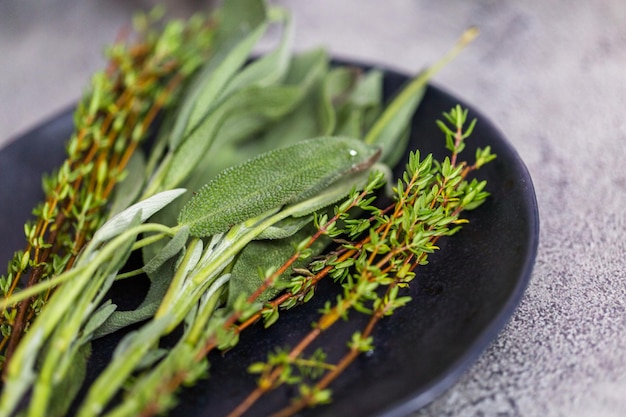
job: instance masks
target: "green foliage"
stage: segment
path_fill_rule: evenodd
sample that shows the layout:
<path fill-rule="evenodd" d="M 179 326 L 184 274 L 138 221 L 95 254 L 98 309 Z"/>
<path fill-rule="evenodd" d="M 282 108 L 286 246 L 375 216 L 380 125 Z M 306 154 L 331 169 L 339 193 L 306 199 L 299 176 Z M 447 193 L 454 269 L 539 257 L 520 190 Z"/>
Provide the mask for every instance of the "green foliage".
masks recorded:
<path fill-rule="evenodd" d="M 336 137 L 322 137 L 304 141 L 265 153 L 243 164 L 227 169 L 206 185 L 183 207 L 179 217 L 179 224 L 189 226 L 192 236 L 208 236 L 228 230 L 232 225 L 241 223 L 269 211 L 278 209 L 286 204 L 299 202 L 314 196 L 345 174 L 366 169 L 373 163 L 372 159 L 376 156 L 376 150 L 355 139 Z"/>
<path fill-rule="evenodd" d="M 335 280 L 344 290 L 333 300 L 328 299 L 319 313 L 319 317 L 313 324 L 314 329 L 293 349 L 270 354 L 267 362 L 254 364 L 250 371 L 263 374 L 251 399 L 281 384 L 299 384 L 301 397 L 282 412 L 291 414 L 306 406 L 313 406 L 329 400 L 330 392 L 327 387 L 359 353 L 374 351 L 372 332 L 375 324 L 411 301 L 411 297 L 403 293 L 415 277 L 415 267 L 426 264 L 429 255 L 439 248 L 434 244 L 441 238 L 457 232 L 466 220 L 460 217 L 461 212 L 479 207 L 488 195 L 485 191 L 486 181 L 466 180 L 468 173 L 479 168 L 494 157 L 488 150 L 478 150 L 475 163 L 457 162 L 459 154 L 464 148 L 464 141 L 476 125 L 474 119 L 466 129 L 467 111 L 458 106 L 444 114 L 445 121 L 436 122 L 442 129 L 451 156 L 440 163 L 429 155 L 422 159 L 418 151 L 411 153 L 404 174 L 394 189 L 394 203 L 385 209 L 375 207 L 370 195 L 376 183 L 374 176 L 370 186 L 335 209 L 335 216 L 329 220 L 327 215 L 316 216 L 316 225 L 321 230 L 329 230 L 342 247 L 311 263 L 308 272 L 293 279 L 289 289 L 291 296 L 278 306 L 288 309 L 301 300 L 319 274 L 326 274 Z M 371 316 L 364 330 L 355 332 L 347 343 L 348 350 L 344 357 L 333 366 L 320 359 L 312 360 L 305 356 L 319 334 L 329 330 L 338 320 L 347 320 L 354 312 Z M 304 360 L 310 367 L 325 372 L 311 375 L 303 382 L 302 371 L 297 364 Z M 276 321 L 278 313 L 276 306 L 265 308 L 267 321 Z M 359 208 L 359 217 L 348 216 L 350 208 Z M 335 221 L 341 219 L 339 226 Z"/>
<path fill-rule="evenodd" d="M 34 220 L 25 226 L 26 250 L 15 259 L 23 261 L 18 268 L 10 266 L 6 276 L 0 277 L 1 296 L 8 299 L 20 291 L 60 275 L 71 265 L 93 234 L 111 214 L 122 210 L 133 201 L 139 187 L 146 179 L 134 174 L 141 168 L 136 165 L 140 159 L 132 155 L 138 145 L 147 135 L 155 115 L 172 104 L 180 94 L 180 84 L 205 60 L 212 43 L 213 31 L 205 18 L 198 16 L 185 23 L 174 20 L 163 24 L 157 12 L 135 18 L 135 32 L 128 42 L 117 42 L 106 49 L 107 69 L 97 72 L 74 114 L 75 131 L 68 139 L 66 147 L 67 157 L 57 171 L 43 177 L 45 200 L 33 210 Z M 12 306 L 9 315 L 0 318 L 2 337 L 0 344 L 0 357 L 10 354 L 48 299 L 48 291 L 22 301 L 19 306 Z M 122 191 L 117 193 L 119 202 L 108 213 L 111 191 L 123 178 L 127 180 Z M 126 167 L 134 173 L 129 177 L 125 172 Z M 18 315 L 14 314 L 17 307 L 22 312 Z"/>
<path fill-rule="evenodd" d="M 121 78 L 138 97 L 145 87 L 158 111 L 166 103 L 172 105 L 150 155 L 130 152 L 146 133 L 153 115 L 133 113 L 133 106 L 120 104 L 116 84 L 102 73 L 93 78 L 94 89 L 78 107 L 76 125 L 91 120 L 86 142 L 75 137 L 68 144 L 69 161 L 43 183 L 50 198 L 35 209 L 39 223 L 25 225 L 25 234 L 31 250 L 17 252 L 0 284 L 0 289 L 7 295 L 22 272 L 40 267 L 50 279 L 0 301 L 6 308 L 55 287 L 48 305 L 37 297 L 30 308 L 42 312 L 17 346 L 7 367 L 5 386 L 0 399 L 0 415 L 64 413 L 83 381 L 90 341 L 133 324 L 137 325 L 117 346 L 107 367 L 100 373 L 77 408 L 77 416 L 106 415 L 124 416 L 149 415 L 172 408 L 176 388 L 207 376 L 206 354 L 213 349 L 230 349 L 238 343 L 240 331 L 260 319 L 267 327 L 281 318 L 280 310 L 297 306 L 316 296 L 316 283 L 328 275 L 341 289 L 339 296 L 326 302 L 309 335 L 293 350 L 274 350 L 266 361 L 249 367 L 258 374 L 261 394 L 281 384 L 292 384 L 301 395 L 293 406 L 326 404 L 332 396 L 327 386 L 360 353 L 374 350 L 373 325 L 410 301 L 404 291 L 436 246 L 437 239 L 457 232 L 464 221 L 461 212 L 479 206 L 487 197 L 485 181 L 466 180 L 467 174 L 495 158 L 488 147 L 477 151 L 474 165 L 456 160 L 475 123 L 466 127 L 467 111 L 456 106 L 440 123 L 452 156 L 440 162 L 413 152 L 393 192 L 394 204 L 377 208 L 377 192 L 390 181 L 389 168 L 404 151 L 412 117 L 429 79 L 442 63 L 421 73 L 384 108 L 382 101 L 382 73 L 330 65 L 326 51 L 317 50 L 291 55 L 293 25 L 288 12 L 259 0 L 231 0 L 218 9 L 210 32 L 204 19 L 168 23 L 161 36 L 151 35 L 149 68 L 165 71 L 160 55 L 173 57 L 177 71 L 160 80 L 180 83 L 190 77 L 183 97 L 169 91 L 179 84 L 151 84 L 121 42 L 108 51 L 118 67 L 131 69 Z M 312 344 L 320 334 L 356 313 L 371 316 L 369 325 L 346 341 L 348 352 L 340 362 L 330 363 L 323 349 Z M 140 306 L 132 311 L 120 311 L 105 295 L 117 279 L 129 279 L 144 272 L 152 282 Z M 250 53 L 271 24 L 282 26 L 282 39 L 273 51 L 249 63 Z M 72 228 L 91 231 L 78 237 L 88 243 L 80 246 L 66 228 L 53 241 L 47 241 L 40 231 L 54 228 L 58 213 L 72 214 Z M 120 272 L 132 252 L 141 249 L 145 264 L 138 270 Z M 9 337 L 16 309 L 3 308 L 2 336 Z M 136 18 L 137 27 L 150 27 L 157 14 Z M 109 192 L 121 181 L 109 213 L 100 210 L 110 202 Z M 32 255 L 49 248 L 52 256 L 43 263 Z M 68 199 L 76 204 L 59 207 L 58 199 Z M 323 255 L 332 239 L 339 247 Z M 198 53 L 211 45 L 210 58 Z M 189 38 L 189 30 L 198 32 L 198 39 Z M 88 189 L 72 186 L 86 181 Z M 168 335 L 167 348 L 160 342 Z"/>

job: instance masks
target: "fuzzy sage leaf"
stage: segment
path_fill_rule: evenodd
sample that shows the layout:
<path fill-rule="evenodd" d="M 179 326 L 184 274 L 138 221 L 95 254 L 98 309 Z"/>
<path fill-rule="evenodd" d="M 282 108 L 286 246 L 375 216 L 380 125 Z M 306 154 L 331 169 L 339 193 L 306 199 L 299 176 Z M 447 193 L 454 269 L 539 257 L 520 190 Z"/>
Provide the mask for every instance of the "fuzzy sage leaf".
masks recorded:
<path fill-rule="evenodd" d="M 378 149 L 365 144 L 357 139 L 338 137 L 321 137 L 304 141 L 265 153 L 243 164 L 227 169 L 203 187 L 198 192 L 183 208 L 178 219 L 180 225 L 189 225 L 192 236 L 207 236 L 226 231 L 234 224 L 238 224 L 270 210 L 279 208 L 286 204 L 293 204 L 313 197 L 344 175 L 366 169 L 375 161 Z"/>

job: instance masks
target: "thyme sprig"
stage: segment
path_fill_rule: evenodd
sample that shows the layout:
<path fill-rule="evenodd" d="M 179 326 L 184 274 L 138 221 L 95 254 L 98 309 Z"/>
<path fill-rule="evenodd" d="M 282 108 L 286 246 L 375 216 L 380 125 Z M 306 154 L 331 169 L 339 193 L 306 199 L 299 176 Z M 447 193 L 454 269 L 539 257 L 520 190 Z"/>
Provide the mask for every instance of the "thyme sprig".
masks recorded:
<path fill-rule="evenodd" d="M 131 34 L 123 31 L 118 41 L 107 50 L 108 68 L 93 75 L 91 88 L 78 105 L 74 117 L 76 129 L 66 145 L 67 158 L 57 172 L 45 178 L 43 183 L 45 201 L 33 210 L 35 219 L 25 224 L 26 249 L 16 252 L 9 264 L 7 274 L 0 278 L 1 298 L 9 298 L 17 291 L 31 287 L 72 267 L 78 254 L 107 217 L 106 209 L 115 186 L 125 178 L 125 169 L 135 150 L 146 137 L 158 113 L 172 103 L 180 92 L 183 82 L 206 59 L 212 40 L 213 28 L 208 20 L 198 15 L 185 24 L 180 21 L 172 21 L 161 27 L 162 10 L 156 9 L 149 14 L 137 15 L 135 22 L 135 33 L 131 42 Z M 50 289 L 32 298 L 27 298 L 14 307 L 4 309 L 0 321 L 0 365 L 4 367 L 33 318 L 47 301 L 51 293 Z"/>
<path fill-rule="evenodd" d="M 356 206 L 366 213 L 371 213 L 369 217 L 353 218 L 346 212 L 339 212 L 343 227 L 333 228 L 329 235 L 343 240 L 341 249 L 311 264 L 307 280 L 315 282 L 328 274 L 344 288 L 334 302 L 327 301 L 311 331 L 291 350 L 271 353 L 267 362 L 251 364 L 249 371 L 260 374 L 257 387 L 228 417 L 241 416 L 266 393 L 284 384 L 297 385 L 301 397 L 275 415 L 280 417 L 293 415 L 303 408 L 328 403 L 331 397 L 329 386 L 360 354 L 374 350 L 373 330 L 378 322 L 409 302 L 411 298 L 403 293 L 416 275 L 415 268 L 427 264 L 429 255 L 438 249 L 436 243 L 440 238 L 455 234 L 467 220 L 459 216 L 463 211 L 474 209 L 484 202 L 489 194 L 485 191 L 486 181 L 468 180 L 467 175 L 495 158 L 488 147 L 477 150 L 474 163 L 456 162 L 465 140 L 471 133 L 475 124 L 475 118 L 465 127 L 468 112 L 458 105 L 443 115 L 448 124 L 438 121 L 452 155 L 440 164 L 429 155 L 422 160 L 418 151 L 411 153 L 404 175 L 394 188 L 395 203 L 383 210 L 371 205 L 371 201 L 361 199 Z M 348 351 L 335 363 L 326 363 L 326 356 L 315 348 L 313 357 L 306 356 L 318 337 L 341 319 L 346 319 L 352 311 L 369 315 L 370 319 L 362 330 L 355 332 L 347 343 Z M 289 307 L 294 303 L 289 300 L 301 300 L 300 283 L 293 283 L 299 289 L 291 293 L 290 298 L 282 298 L 283 306 Z M 316 371 L 314 375 L 307 371 L 303 373 L 303 364 Z M 267 309 L 275 314 L 276 309 Z"/>

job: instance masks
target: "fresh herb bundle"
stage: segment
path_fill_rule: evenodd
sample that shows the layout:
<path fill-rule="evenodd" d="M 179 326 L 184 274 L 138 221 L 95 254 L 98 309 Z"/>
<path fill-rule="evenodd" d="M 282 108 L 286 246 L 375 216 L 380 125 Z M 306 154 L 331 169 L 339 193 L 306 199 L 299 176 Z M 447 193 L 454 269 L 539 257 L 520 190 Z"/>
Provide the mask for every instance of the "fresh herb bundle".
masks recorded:
<path fill-rule="evenodd" d="M 123 33 L 118 41 L 108 49 L 109 67 L 93 76 L 91 89 L 79 103 L 74 116 L 75 132 L 67 143 L 67 158 L 57 172 L 45 178 L 43 182 L 45 201 L 33 210 L 35 220 L 25 225 L 26 249 L 16 252 L 9 264 L 7 275 L 0 277 L 0 290 L 3 298 L 9 298 L 19 290 L 28 289 L 72 267 L 79 252 L 106 219 L 111 196 L 116 185 L 127 177 L 127 164 L 136 164 L 135 151 L 148 135 L 156 115 L 177 100 L 185 81 L 202 63 L 210 53 L 214 30 L 209 20 L 198 15 L 185 25 L 179 21 L 168 22 L 163 28 L 160 24 L 162 11 L 156 9 L 148 15 L 138 15 L 135 22 L 135 37 Z M 44 291 L 23 300 L 13 308 L 4 310 L 0 318 L 0 365 L 4 368 L 5 357 L 10 357 L 23 335 L 50 295 L 50 291 Z"/>
<path fill-rule="evenodd" d="M 484 182 L 466 179 L 468 174 L 493 158 L 488 148 L 477 152 L 474 164 L 456 161 L 475 122 L 467 123 L 467 110 L 453 108 L 440 123 L 452 156 L 441 162 L 413 153 L 402 178 L 393 189 L 393 203 L 384 209 L 374 204 L 377 193 L 389 193 L 390 170 L 404 153 L 410 122 L 430 77 L 450 60 L 475 33 L 471 30 L 442 61 L 415 77 L 387 106 L 382 103 L 382 73 L 332 65 L 323 49 L 292 55 L 293 26 L 288 12 L 259 0 L 232 0 L 223 4 L 207 25 L 194 19 L 188 27 L 177 23 L 151 36 L 144 61 L 175 62 L 163 78 L 148 77 L 151 82 L 167 82 L 140 107 L 145 112 L 129 117 L 114 96 L 104 101 L 96 88 L 88 101 L 94 109 L 85 126 L 104 116 L 108 132 L 124 131 L 130 145 L 111 133 L 111 149 L 98 147 L 86 155 L 72 153 L 72 140 L 68 148 L 80 181 L 70 176 L 69 185 L 46 187 L 53 199 L 60 194 L 79 201 L 97 201 L 97 207 L 71 211 L 88 214 L 92 232 L 82 234 L 72 249 L 57 249 L 53 234 L 48 248 L 53 260 L 32 262 L 24 252 L 16 254 L 8 277 L 15 283 L 17 271 L 53 266 L 45 281 L 29 283 L 21 292 L 7 291 L 0 304 L 9 319 L 42 293 L 51 294 L 24 336 L 10 347 L 0 405 L 0 417 L 19 411 L 28 416 L 64 415 L 73 403 L 77 416 L 123 416 L 152 415 L 172 408 L 176 389 L 206 375 L 208 351 L 234 347 L 241 331 L 262 318 L 268 327 L 279 318 L 279 312 L 313 298 L 317 281 L 329 275 L 343 287 L 343 294 L 333 302 L 329 300 L 310 334 L 291 351 L 272 354 L 267 363 L 252 364 L 251 371 L 260 373 L 259 388 L 232 413 L 239 416 L 266 392 L 284 383 L 297 384 L 302 397 L 283 414 L 330 400 L 328 386 L 359 353 L 372 348 L 371 332 L 376 322 L 409 301 L 400 292 L 414 276 L 413 268 L 425 263 L 440 237 L 454 234 L 463 222 L 460 212 L 477 207 L 487 196 Z M 353 336 L 348 354 L 336 364 L 326 363 L 323 350 L 304 355 L 316 338 L 352 310 L 371 315 L 369 326 Z M 75 398 L 84 381 L 92 340 L 132 325 L 138 325 L 118 344 L 110 362 L 79 399 Z M 141 275 L 149 277 L 150 286 L 142 303 L 133 311 L 119 311 L 107 294 L 116 281 Z M 271 24 L 283 28 L 279 45 L 269 53 L 250 62 L 250 53 Z M 137 146 L 157 112 L 171 102 L 148 156 Z M 126 75 L 122 78 L 133 90 L 119 94 L 123 98 L 146 86 L 143 78 Z M 144 263 L 138 270 L 123 269 L 132 252 L 140 252 Z M 182 93 L 162 98 L 162 91 L 168 91 L 192 74 Z M 38 234 L 51 224 L 44 205 L 41 226 L 33 227 Z M 159 343 L 176 330 L 181 334 L 170 347 Z M 211 53 L 200 66 L 193 52 L 209 49 Z M 195 32 L 202 36 L 187 45 L 184 37 Z M 81 218 L 69 227 L 80 231 L 86 221 Z M 324 254 L 333 240 L 341 246 Z M 86 189 L 72 192 L 74 185 L 89 184 Z M 114 166 L 114 181 L 105 175 Z M 101 121 L 93 129 L 101 134 Z M 86 176 L 95 169 L 95 180 Z M 93 169 L 92 159 L 102 163 Z"/>

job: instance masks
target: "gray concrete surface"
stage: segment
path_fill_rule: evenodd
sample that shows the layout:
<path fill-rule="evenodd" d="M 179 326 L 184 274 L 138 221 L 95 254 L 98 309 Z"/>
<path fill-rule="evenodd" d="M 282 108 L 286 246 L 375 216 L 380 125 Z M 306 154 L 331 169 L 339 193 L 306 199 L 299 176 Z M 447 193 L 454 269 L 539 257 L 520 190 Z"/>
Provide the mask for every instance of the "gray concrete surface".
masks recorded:
<path fill-rule="evenodd" d="M 482 35 L 457 61 L 436 77 L 436 82 L 481 109 L 504 132 L 528 166 L 536 187 L 541 219 L 540 247 L 531 284 L 515 316 L 493 344 L 451 390 L 414 416 L 597 416 L 616 417 L 626 415 L 626 174 L 624 163 L 626 159 L 626 3 L 620 0 L 571 1 L 559 0 L 494 1 L 360 0 L 275 1 L 291 7 L 297 20 L 297 49 L 324 44 L 337 56 L 369 61 L 412 72 L 437 59 L 468 25 L 479 25 Z M 103 65 L 100 52 L 137 7 L 145 7 L 149 2 L 53 0 L 39 3 L 33 0 L 3 0 L 0 4 L 0 145 L 78 99 L 91 73 Z M 207 3 L 202 2 L 177 2 L 174 11 L 181 14 Z"/>

